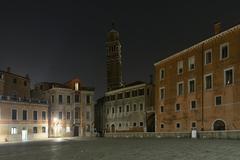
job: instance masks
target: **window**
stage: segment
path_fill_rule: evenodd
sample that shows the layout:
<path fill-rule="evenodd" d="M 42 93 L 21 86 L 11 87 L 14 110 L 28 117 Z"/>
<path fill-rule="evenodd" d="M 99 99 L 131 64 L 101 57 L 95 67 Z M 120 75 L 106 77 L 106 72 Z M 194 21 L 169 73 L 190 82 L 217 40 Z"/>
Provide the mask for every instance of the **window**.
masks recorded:
<path fill-rule="evenodd" d="M 76 94 L 75 97 L 75 103 L 81 102 L 80 101 L 80 96 Z"/>
<path fill-rule="evenodd" d="M 23 110 L 23 120 L 27 120 L 27 110 Z"/>
<path fill-rule="evenodd" d="M 133 126 L 136 127 L 137 125 L 136 121 L 135 123 L 134 121 Z"/>
<path fill-rule="evenodd" d="M 114 108 L 112 108 L 112 114 L 114 114 Z"/>
<path fill-rule="evenodd" d="M 126 112 L 129 112 L 129 105 L 127 105 L 126 108 Z"/>
<path fill-rule="evenodd" d="M 205 52 L 205 65 L 213 63 L 212 62 L 212 50 L 210 49 L 206 51 Z"/>
<path fill-rule="evenodd" d="M 129 98 L 130 96 L 130 92 L 125 92 L 125 98 Z"/>
<path fill-rule="evenodd" d="M 122 107 L 119 107 L 119 113 L 123 112 L 122 111 Z"/>
<path fill-rule="evenodd" d="M 17 128 L 16 127 L 12 127 L 11 129 L 11 133 L 12 135 L 17 134 Z"/>
<path fill-rule="evenodd" d="M 195 79 L 191 79 L 190 81 L 189 79 L 189 93 L 191 93 L 195 92 Z"/>
<path fill-rule="evenodd" d="M 180 123 L 176 123 L 176 127 L 178 130 L 181 126 L 181 124 Z"/>
<path fill-rule="evenodd" d="M 229 85 L 233 84 L 234 76 L 233 68 L 228 68 L 230 69 L 225 69 L 224 72 L 224 83 L 225 85 Z"/>
<path fill-rule="evenodd" d="M 12 111 L 12 120 L 17 120 L 17 111 L 18 110 L 14 109 Z"/>
<path fill-rule="evenodd" d="M 164 107 L 162 106 L 161 105 L 160 110 L 161 113 L 164 112 Z"/>
<path fill-rule="evenodd" d="M 66 132 L 69 133 L 70 131 L 70 127 L 66 127 Z"/>
<path fill-rule="evenodd" d="M 62 121 L 63 116 L 62 118 L 62 112 L 59 112 L 59 117 L 58 115 L 60 121 L 61 119 Z"/>
<path fill-rule="evenodd" d="M 15 77 L 13 80 L 14 85 L 15 84 L 17 83 L 17 79 Z"/>
<path fill-rule="evenodd" d="M 63 103 L 62 96 L 63 95 L 59 95 L 59 99 L 57 100 L 59 100 L 59 104 L 62 104 Z"/>
<path fill-rule="evenodd" d="M 54 103 L 54 98 L 55 98 L 53 94 L 51 97 L 51 101 L 53 105 Z"/>
<path fill-rule="evenodd" d="M 166 69 L 162 68 L 160 70 L 160 80 L 163 80 L 165 77 L 165 70 Z"/>
<path fill-rule="evenodd" d="M 2 79 L 3 81 L 4 75 L 3 73 L 2 73 L 0 73 L 0 79 Z"/>
<path fill-rule="evenodd" d="M 119 93 L 117 97 L 118 99 L 122 99 L 123 97 L 123 93 Z"/>
<path fill-rule="evenodd" d="M 79 83 L 76 82 L 75 85 L 75 91 L 78 91 L 79 89 Z"/>
<path fill-rule="evenodd" d="M 140 96 L 144 95 L 144 89 L 139 89 L 138 92 L 139 97 Z"/>
<path fill-rule="evenodd" d="M 88 95 L 86 97 L 86 102 L 87 104 L 91 104 L 91 97 L 92 96 Z M 114 96 L 114 101 L 115 99 L 115 94 Z"/>
<path fill-rule="evenodd" d="M 143 126 L 143 122 L 140 122 L 140 126 L 142 127 Z"/>
<path fill-rule="evenodd" d="M 179 96 L 183 96 L 184 94 L 184 83 L 182 82 L 178 82 L 177 85 L 177 95 Z"/>
<path fill-rule="evenodd" d="M 75 111 L 75 119 L 79 119 L 79 112 Z"/>
<path fill-rule="evenodd" d="M 175 110 L 176 112 L 180 112 L 180 104 L 178 103 L 177 102 Z"/>
<path fill-rule="evenodd" d="M 190 106 L 191 104 L 191 109 L 194 110 L 197 108 L 197 104 L 195 100 L 191 101 L 191 102 Z"/>
<path fill-rule="evenodd" d="M 189 67 L 189 71 L 196 69 L 195 68 L 195 57 L 193 56 L 188 59 Z"/>
<path fill-rule="evenodd" d="M 115 100 L 115 95 L 111 95 L 110 98 L 111 102 L 113 100 Z"/>
<path fill-rule="evenodd" d="M 119 123 L 119 127 L 120 129 L 122 125 L 120 124 L 122 123 Z"/>
<path fill-rule="evenodd" d="M 42 133 L 46 133 L 46 127 L 42 127 Z"/>
<path fill-rule="evenodd" d="M 38 120 L 38 116 L 37 111 L 33 111 L 33 120 L 36 120 L 34 121 Z"/>
<path fill-rule="evenodd" d="M 216 96 L 215 99 L 215 105 L 218 106 L 222 104 L 222 97 L 220 96 Z"/>
<path fill-rule="evenodd" d="M 178 75 L 182 74 L 183 72 L 183 61 L 179 61 L 177 65 L 177 71 Z"/>
<path fill-rule="evenodd" d="M 24 86 L 27 86 L 27 81 L 24 81 Z"/>
<path fill-rule="evenodd" d="M 135 104 L 133 105 L 134 111 L 137 111 L 137 105 Z"/>
<path fill-rule="evenodd" d="M 37 127 L 33 127 L 33 133 L 38 133 L 38 130 L 37 132 L 38 128 Z"/>
<path fill-rule="evenodd" d="M 90 112 L 86 112 L 86 119 L 89 120 L 90 120 Z"/>
<path fill-rule="evenodd" d="M 45 121 L 46 119 L 46 111 L 42 111 L 42 120 Z"/>
<path fill-rule="evenodd" d="M 205 76 L 205 89 L 207 90 L 208 89 L 212 89 L 213 85 L 213 83 L 212 74 L 208 74 L 206 75 Z"/>
<path fill-rule="evenodd" d="M 192 122 L 191 125 L 191 126 L 194 130 L 197 126 L 196 122 Z"/>
<path fill-rule="evenodd" d="M 67 96 L 67 104 L 70 104 L 71 103 L 70 96 Z"/>
<path fill-rule="evenodd" d="M 143 111 L 143 105 L 144 104 L 140 103 L 140 111 Z"/>
<path fill-rule="evenodd" d="M 225 44 L 221 44 L 220 47 L 220 60 L 223 60 L 229 57 L 229 43 L 223 43 Z"/>
<path fill-rule="evenodd" d="M 137 90 L 133 90 L 132 93 L 132 97 L 136 97 L 137 95 Z"/>
<path fill-rule="evenodd" d="M 71 116 L 71 113 L 69 112 L 67 112 L 67 120 L 70 120 Z"/>
<path fill-rule="evenodd" d="M 164 128 L 164 124 L 162 124 L 159 126 L 163 129 Z"/>
<path fill-rule="evenodd" d="M 165 97 L 165 88 L 160 88 L 160 100 L 163 100 Z"/>
<path fill-rule="evenodd" d="M 107 114 L 109 114 L 109 108 L 107 108 Z"/>

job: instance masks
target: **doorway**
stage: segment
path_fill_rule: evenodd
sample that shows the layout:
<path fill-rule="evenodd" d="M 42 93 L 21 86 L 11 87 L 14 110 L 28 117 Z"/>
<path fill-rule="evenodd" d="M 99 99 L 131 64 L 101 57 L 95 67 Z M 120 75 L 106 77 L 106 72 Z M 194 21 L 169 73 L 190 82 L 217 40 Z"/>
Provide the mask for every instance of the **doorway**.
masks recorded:
<path fill-rule="evenodd" d="M 27 141 L 28 139 L 27 134 L 27 130 L 22 130 L 22 141 Z"/>
<path fill-rule="evenodd" d="M 214 131 L 218 131 L 225 130 L 225 123 L 221 120 L 216 120 L 218 121 L 215 121 L 214 125 L 213 128 L 214 126 Z"/>
<path fill-rule="evenodd" d="M 80 127 L 76 126 L 74 128 L 74 136 L 79 136 L 79 128 Z"/>

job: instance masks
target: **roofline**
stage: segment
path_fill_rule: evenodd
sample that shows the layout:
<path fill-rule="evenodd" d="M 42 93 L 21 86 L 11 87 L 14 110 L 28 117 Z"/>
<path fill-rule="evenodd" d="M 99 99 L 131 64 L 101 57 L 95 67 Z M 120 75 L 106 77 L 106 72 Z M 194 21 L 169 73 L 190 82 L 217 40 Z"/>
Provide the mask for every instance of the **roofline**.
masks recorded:
<path fill-rule="evenodd" d="M 5 71 L 4 70 L 0 70 L 0 72 L 7 73 L 7 74 L 11 74 L 20 78 L 25 79 L 30 81 L 30 80 L 29 76 L 28 78 L 14 73 Z"/>
<path fill-rule="evenodd" d="M 240 24 L 237 25 L 226 30 L 218 34 L 213 36 L 198 43 L 190 47 L 185 49 L 170 56 L 155 63 L 154 62 L 154 66 L 156 66 L 160 64 L 176 57 L 190 50 L 200 46 L 201 45 L 207 42 L 219 37 L 220 36 L 222 36 L 228 33 L 237 29 L 240 29 Z"/>

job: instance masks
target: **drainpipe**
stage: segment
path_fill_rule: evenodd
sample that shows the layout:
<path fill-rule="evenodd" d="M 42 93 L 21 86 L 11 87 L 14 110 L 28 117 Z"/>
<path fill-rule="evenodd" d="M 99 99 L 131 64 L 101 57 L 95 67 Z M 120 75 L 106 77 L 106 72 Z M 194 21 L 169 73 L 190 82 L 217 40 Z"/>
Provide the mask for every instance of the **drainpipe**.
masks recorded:
<path fill-rule="evenodd" d="M 204 56 L 204 42 L 202 45 L 202 72 L 201 76 L 202 80 L 202 85 L 201 89 L 202 87 L 201 99 L 202 103 L 201 101 L 202 105 L 202 109 L 201 120 L 202 125 L 201 123 L 201 131 L 205 130 L 204 129 L 204 61 L 205 63 Z"/>

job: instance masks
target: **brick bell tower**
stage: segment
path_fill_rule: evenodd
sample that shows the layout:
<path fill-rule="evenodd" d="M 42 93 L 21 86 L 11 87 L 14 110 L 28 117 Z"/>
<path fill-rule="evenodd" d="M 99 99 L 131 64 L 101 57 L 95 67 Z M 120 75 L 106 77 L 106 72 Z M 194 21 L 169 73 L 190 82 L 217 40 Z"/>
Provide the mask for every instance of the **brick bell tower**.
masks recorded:
<path fill-rule="evenodd" d="M 122 71 L 122 60 L 121 49 L 121 45 L 119 39 L 119 32 L 115 30 L 115 26 L 113 22 L 112 24 L 112 29 L 108 32 L 107 37 L 106 45 L 107 55 L 107 90 L 110 91 L 123 86 Z"/>

